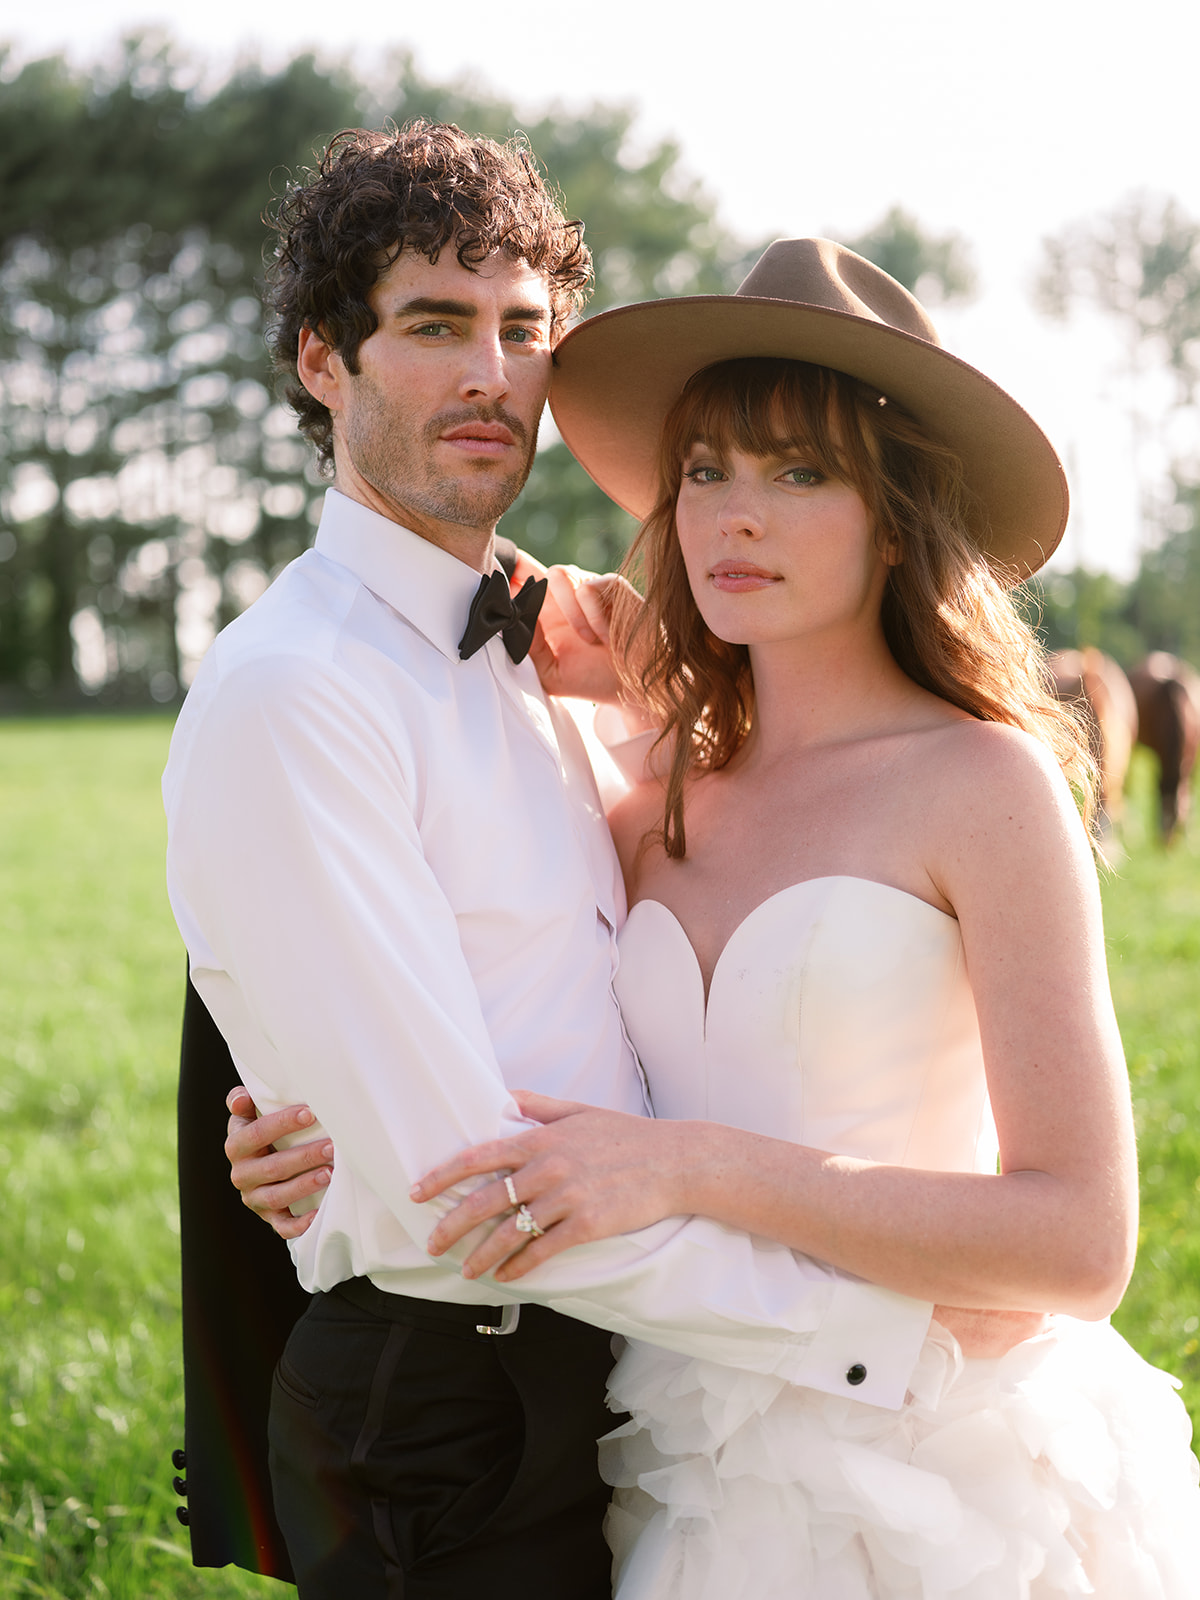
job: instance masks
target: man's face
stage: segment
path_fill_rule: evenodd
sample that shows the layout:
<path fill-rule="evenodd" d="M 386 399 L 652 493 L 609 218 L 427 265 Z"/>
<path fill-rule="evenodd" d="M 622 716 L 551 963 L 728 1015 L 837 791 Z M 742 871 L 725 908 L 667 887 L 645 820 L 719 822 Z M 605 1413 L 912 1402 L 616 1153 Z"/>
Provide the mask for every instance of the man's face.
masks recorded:
<path fill-rule="evenodd" d="M 551 314 L 547 281 L 539 273 L 500 254 L 487 259 L 476 272 L 462 267 L 449 247 L 434 265 L 421 255 L 404 251 L 369 296 L 380 326 L 359 348 L 359 375 L 351 374 L 337 353 L 327 353 L 323 397 L 334 418 L 335 481 L 340 490 L 466 560 L 486 548 L 497 520 L 512 503 L 528 476 L 551 374 Z"/>

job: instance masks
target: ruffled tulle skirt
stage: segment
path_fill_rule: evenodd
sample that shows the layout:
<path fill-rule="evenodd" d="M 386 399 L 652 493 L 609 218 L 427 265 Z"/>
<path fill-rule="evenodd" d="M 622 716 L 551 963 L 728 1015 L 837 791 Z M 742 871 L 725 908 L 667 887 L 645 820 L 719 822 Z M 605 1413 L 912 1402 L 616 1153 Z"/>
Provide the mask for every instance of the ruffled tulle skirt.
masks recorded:
<path fill-rule="evenodd" d="M 1200 1594 L 1200 1493 L 1189 1420 L 1169 1376 L 1143 1362 L 1109 1326 L 1058 1319 L 1053 1330 L 996 1360 L 963 1360 L 954 1339 L 934 1325 L 903 1409 L 893 1412 L 636 1344 L 627 1347 L 610 1382 L 610 1404 L 633 1419 L 601 1442 L 602 1472 L 616 1492 L 609 1520 L 617 1600 L 1011 1600 L 1098 1596 L 1105 1600 L 1195 1600 Z"/>

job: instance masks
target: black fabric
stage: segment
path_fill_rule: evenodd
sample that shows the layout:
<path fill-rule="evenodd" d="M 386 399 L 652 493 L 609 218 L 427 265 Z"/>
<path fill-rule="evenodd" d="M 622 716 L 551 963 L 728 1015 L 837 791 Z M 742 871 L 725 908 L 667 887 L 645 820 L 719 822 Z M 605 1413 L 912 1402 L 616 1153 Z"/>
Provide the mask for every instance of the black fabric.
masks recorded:
<path fill-rule="evenodd" d="M 504 537 L 498 535 L 494 538 L 493 549 L 495 559 L 510 580 L 514 575 L 518 558 L 518 549 L 514 542 Z"/>
<path fill-rule="evenodd" d="M 547 580 L 529 577 L 515 596 L 511 595 L 508 578 L 503 571 L 494 571 L 483 576 L 472 600 L 464 633 L 459 643 L 460 659 L 467 660 L 496 634 L 501 634 L 506 651 L 514 664 L 523 661 L 532 643 L 536 621 L 547 592 Z"/>
<path fill-rule="evenodd" d="M 611 1359 L 609 1335 L 539 1307 L 522 1307 L 518 1328 L 509 1335 L 479 1335 L 462 1309 L 386 1296 L 363 1281 L 315 1298 L 292 1333 L 276 1374 L 271 1411 L 271 1460 L 279 1517 L 290 1541 L 303 1600 L 462 1600 L 477 1594 L 500 1600 L 610 1600 L 610 1558 L 601 1534 L 608 1493 L 597 1472 L 596 1438 L 615 1423 L 602 1402 Z"/>
<path fill-rule="evenodd" d="M 292 1575 L 288 1553 L 274 1516 L 267 1462 L 267 1421 L 273 1371 L 294 1324 L 311 1300 L 297 1282 L 286 1245 L 244 1207 L 231 1184 L 223 1148 L 227 1119 L 224 1096 L 239 1079 L 224 1041 L 189 980 L 185 1002 L 178 1106 L 185 1413 L 184 1460 L 176 1463 L 185 1474 L 188 1524 L 194 1565 L 216 1567 L 231 1564 L 290 1581 Z"/>

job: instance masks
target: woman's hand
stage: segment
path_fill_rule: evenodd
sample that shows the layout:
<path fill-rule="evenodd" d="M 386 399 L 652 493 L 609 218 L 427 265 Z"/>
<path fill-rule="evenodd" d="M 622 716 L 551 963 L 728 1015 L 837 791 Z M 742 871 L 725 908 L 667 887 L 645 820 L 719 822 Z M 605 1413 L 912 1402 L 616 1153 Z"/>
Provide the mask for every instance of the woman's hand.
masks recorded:
<path fill-rule="evenodd" d="M 497 1217 L 505 1218 L 465 1261 L 463 1275 L 474 1278 L 489 1270 L 500 1283 L 515 1280 L 552 1256 L 576 1244 L 632 1231 L 687 1210 L 686 1171 L 678 1130 L 685 1125 L 608 1111 L 528 1092 L 513 1095 L 523 1115 L 543 1124 L 504 1141 L 493 1141 L 465 1151 L 430 1172 L 413 1187 L 412 1198 L 425 1202 L 468 1177 L 499 1173 L 495 1180 L 479 1187 L 440 1220 L 427 1243 L 430 1254 L 439 1255 L 482 1223 Z M 543 1233 L 539 1238 L 521 1230 L 503 1177 L 507 1171 L 519 1204 Z"/>
<path fill-rule="evenodd" d="M 635 594 L 625 579 L 615 574 L 595 575 L 573 566 L 558 565 L 545 571 L 549 586 L 530 653 L 545 693 L 606 703 L 620 703 L 622 689 L 611 655 L 610 628 L 613 608 L 619 593 Z M 529 573 L 542 572 L 530 561 Z M 524 566 L 517 567 L 519 576 L 525 572 Z"/>
<path fill-rule="evenodd" d="M 246 1206 L 264 1220 L 283 1239 L 297 1238 L 307 1230 L 315 1214 L 314 1209 L 295 1216 L 288 1207 L 321 1191 L 330 1182 L 334 1146 L 324 1139 L 276 1150 L 274 1142 L 310 1127 L 315 1120 L 308 1106 L 298 1105 L 261 1117 L 248 1091 L 239 1084 L 227 1096 L 226 1104 L 230 1112 L 225 1150 L 231 1169 L 230 1178 Z"/>

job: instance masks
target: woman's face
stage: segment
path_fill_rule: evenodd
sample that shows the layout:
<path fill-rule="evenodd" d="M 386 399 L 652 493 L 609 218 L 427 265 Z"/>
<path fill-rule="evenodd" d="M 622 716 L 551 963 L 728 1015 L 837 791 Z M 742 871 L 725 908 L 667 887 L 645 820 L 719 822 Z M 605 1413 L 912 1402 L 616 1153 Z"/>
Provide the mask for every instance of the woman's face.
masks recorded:
<path fill-rule="evenodd" d="M 863 499 L 849 484 L 820 472 L 802 450 L 762 457 L 732 449 L 720 452 L 697 440 L 685 455 L 676 513 L 678 536 L 692 592 L 704 621 L 713 633 L 726 642 L 759 645 L 877 624 L 889 562 L 878 541 L 873 520 Z"/>

